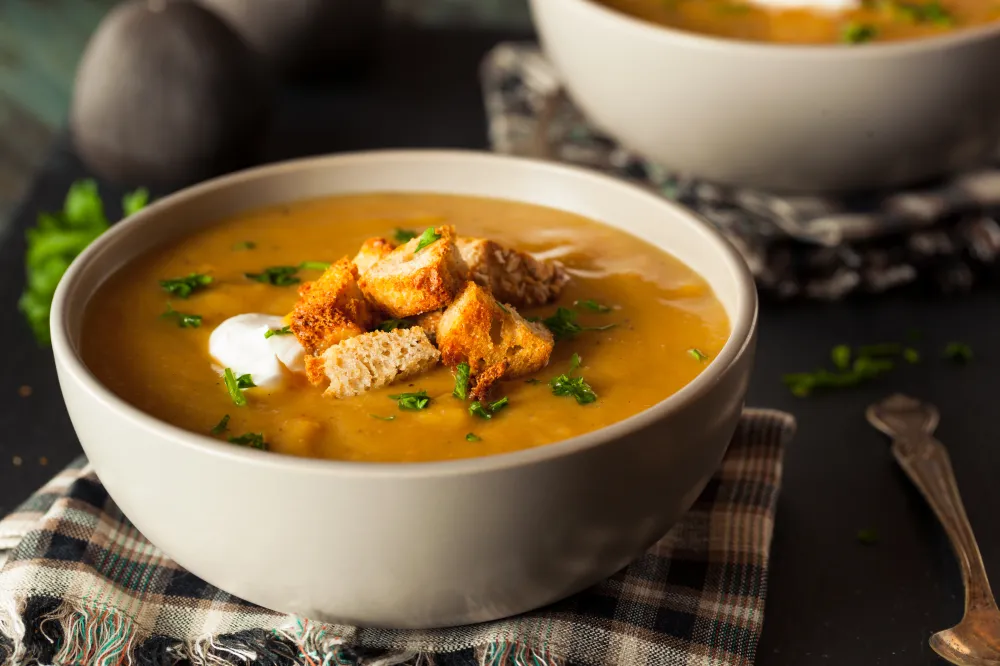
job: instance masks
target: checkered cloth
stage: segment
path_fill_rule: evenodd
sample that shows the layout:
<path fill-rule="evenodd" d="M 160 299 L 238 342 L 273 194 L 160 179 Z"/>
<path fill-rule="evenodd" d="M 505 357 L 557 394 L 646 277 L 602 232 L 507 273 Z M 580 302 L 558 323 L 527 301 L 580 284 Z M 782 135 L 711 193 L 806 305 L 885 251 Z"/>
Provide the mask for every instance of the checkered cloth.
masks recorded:
<path fill-rule="evenodd" d="M 285 666 L 431 664 L 509 666 L 587 665 L 592 666 L 750 666 L 762 625 L 768 558 L 783 450 L 795 430 L 793 418 L 779 411 L 747 410 L 722 465 L 689 513 L 655 546 L 622 571 L 592 589 L 546 608 L 511 619 L 459 628 L 428 631 L 397 631 L 326 625 L 265 610 L 224 593 L 183 570 L 152 545 L 123 516 L 83 458 L 66 469 L 0 523 L 0 552 L 7 558 L 0 571 L 0 663 L 105 666 L 224 665 Z"/>
<path fill-rule="evenodd" d="M 539 157 L 584 165 L 632 180 L 695 210 L 725 233 L 742 253 L 756 277 L 762 295 L 783 298 L 799 297 L 836 299 L 853 292 L 882 292 L 911 283 L 943 292 L 966 291 L 978 282 L 996 280 L 1000 269 L 1000 158 L 993 166 L 914 189 L 840 199 L 804 196 L 781 196 L 750 189 L 724 187 L 669 172 L 622 147 L 590 126 L 561 90 L 556 72 L 533 44 L 500 44 L 484 58 L 481 75 L 493 148 L 498 152 Z"/>

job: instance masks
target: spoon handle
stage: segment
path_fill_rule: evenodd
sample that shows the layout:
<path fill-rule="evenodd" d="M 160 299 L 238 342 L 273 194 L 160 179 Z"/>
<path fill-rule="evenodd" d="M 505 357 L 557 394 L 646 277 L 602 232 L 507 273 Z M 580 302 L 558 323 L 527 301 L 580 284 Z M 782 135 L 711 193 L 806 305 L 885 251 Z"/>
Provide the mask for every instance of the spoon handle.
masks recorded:
<path fill-rule="evenodd" d="M 938 419 L 937 411 L 931 406 L 903 396 L 894 396 L 879 404 L 872 406 L 868 412 L 869 421 L 892 438 L 892 452 L 898 463 L 922 494 L 935 513 L 948 536 L 958 559 L 965 587 L 966 615 L 978 611 L 997 609 L 977 542 L 963 505 L 947 450 L 933 435 Z"/>

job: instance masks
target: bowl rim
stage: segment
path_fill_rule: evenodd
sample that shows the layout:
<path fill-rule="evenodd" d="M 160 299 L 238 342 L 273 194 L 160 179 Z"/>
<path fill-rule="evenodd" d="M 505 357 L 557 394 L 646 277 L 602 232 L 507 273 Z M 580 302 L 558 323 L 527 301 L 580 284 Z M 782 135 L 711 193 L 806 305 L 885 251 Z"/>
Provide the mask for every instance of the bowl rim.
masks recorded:
<path fill-rule="evenodd" d="M 793 44 L 742 40 L 698 33 L 653 23 L 606 6 L 595 0 L 560 0 L 572 5 L 595 20 L 606 21 L 612 28 L 630 32 L 631 37 L 640 36 L 666 43 L 680 41 L 697 48 L 735 51 L 734 55 L 747 55 L 750 51 L 768 55 L 784 53 L 799 58 L 869 59 L 873 57 L 899 57 L 921 52 L 936 51 L 1000 37 L 1000 20 L 966 28 L 962 28 L 939 35 L 883 42 L 876 41 L 853 48 L 840 44 Z M 558 0 L 531 0 L 532 5 L 548 2 L 554 3 Z"/>
<path fill-rule="evenodd" d="M 686 408 L 703 396 L 733 367 L 755 340 L 758 314 L 757 289 L 748 265 L 733 245 L 718 230 L 692 212 L 634 184 L 584 168 L 535 159 L 502 155 L 479 150 L 382 149 L 332 154 L 278 162 L 223 175 L 183 189 L 152 202 L 148 207 L 113 225 L 74 260 L 59 283 L 53 299 L 50 318 L 53 355 L 61 371 L 59 380 L 64 393 L 72 383 L 122 418 L 177 445 L 238 462 L 307 473 L 401 478 L 435 477 L 484 473 L 535 464 L 609 443 Z M 234 446 L 208 435 L 189 431 L 159 419 L 126 402 L 104 385 L 87 367 L 70 339 L 67 311 L 77 288 L 76 280 L 108 245 L 175 205 L 244 182 L 290 172 L 315 170 L 362 161 L 398 161 L 421 163 L 463 160 L 473 168 L 480 164 L 505 163 L 521 168 L 568 176 L 620 191 L 622 196 L 643 198 L 694 225 L 736 283 L 737 305 L 730 317 L 730 335 L 720 352 L 696 378 L 676 392 L 637 414 L 590 432 L 540 446 L 506 453 L 441 461 L 393 463 L 304 458 Z M 99 282 L 105 281 L 113 272 L 105 271 Z M 80 317 L 87 306 L 77 308 Z"/>

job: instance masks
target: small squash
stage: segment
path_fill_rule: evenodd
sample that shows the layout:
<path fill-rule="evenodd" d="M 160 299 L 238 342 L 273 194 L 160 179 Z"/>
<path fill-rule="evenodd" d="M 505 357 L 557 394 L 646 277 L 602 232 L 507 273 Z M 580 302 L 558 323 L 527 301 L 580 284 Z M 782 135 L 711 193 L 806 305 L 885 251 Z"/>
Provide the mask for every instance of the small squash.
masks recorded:
<path fill-rule="evenodd" d="M 265 134 L 272 105 L 272 87 L 267 68 L 250 46 L 216 14 L 194 2 L 182 0 L 131 0 L 115 7 L 102 21 L 88 44 L 78 68 L 70 113 L 70 127 L 77 151 L 88 166 L 103 177 L 124 183 L 161 184 L 184 184 L 216 175 L 245 165 L 253 160 Z"/>

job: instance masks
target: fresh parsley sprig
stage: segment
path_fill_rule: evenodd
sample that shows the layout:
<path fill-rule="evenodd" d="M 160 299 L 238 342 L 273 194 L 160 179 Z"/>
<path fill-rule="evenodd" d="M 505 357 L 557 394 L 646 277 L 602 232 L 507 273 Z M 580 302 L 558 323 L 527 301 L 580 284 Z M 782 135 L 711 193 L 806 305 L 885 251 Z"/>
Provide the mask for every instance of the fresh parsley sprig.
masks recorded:
<path fill-rule="evenodd" d="M 414 253 L 420 252 L 423 249 L 441 239 L 442 235 L 436 231 L 435 227 L 428 227 L 421 235 L 414 251 Z"/>
<path fill-rule="evenodd" d="M 274 266 L 263 269 L 260 273 L 244 273 L 246 278 L 262 283 L 280 287 L 290 286 L 299 283 L 300 281 L 296 274 L 299 269 L 297 266 Z"/>
<path fill-rule="evenodd" d="M 495 401 L 485 404 L 480 401 L 476 401 L 470 404 L 469 409 L 469 414 L 485 419 L 492 419 L 495 414 L 509 404 L 509 399 L 505 396 Z"/>
<path fill-rule="evenodd" d="M 201 326 L 203 318 L 202 315 L 180 312 L 174 309 L 169 301 L 166 303 L 166 311 L 159 316 L 163 319 L 174 319 L 180 328 L 197 328 Z"/>
<path fill-rule="evenodd" d="M 466 362 L 461 362 L 456 366 L 454 374 L 455 378 L 455 384 L 452 396 L 465 401 L 468 397 L 468 388 L 470 376 L 470 365 Z"/>
<path fill-rule="evenodd" d="M 390 395 L 389 398 L 396 401 L 399 409 L 406 411 L 418 411 L 427 408 L 432 400 L 424 389 L 416 392 L 412 392 Z"/>
<path fill-rule="evenodd" d="M 244 374 L 237 377 L 231 368 L 225 368 L 223 376 L 225 385 L 233 402 L 237 406 L 245 406 L 247 403 L 243 390 L 256 387 L 250 374 Z"/>
<path fill-rule="evenodd" d="M 597 400 L 597 396 L 590 385 L 580 376 L 574 376 L 574 372 L 582 366 L 582 360 L 578 353 L 574 353 L 571 358 L 570 367 L 568 372 L 553 378 L 549 382 L 553 395 L 562 397 L 571 396 L 581 405 L 591 404 Z"/>
<path fill-rule="evenodd" d="M 262 433 L 246 433 L 239 436 L 229 436 L 228 440 L 230 443 L 266 451 L 270 448 L 265 440 Z"/>
<path fill-rule="evenodd" d="M 280 336 L 292 334 L 290 326 L 284 326 L 279 329 L 268 329 L 264 334 L 264 338 L 268 339 L 274 336 Z"/>
<path fill-rule="evenodd" d="M 579 333 L 585 331 L 605 331 L 617 325 L 613 323 L 601 326 L 583 326 L 576 321 L 578 315 L 574 310 L 564 307 L 558 307 L 555 313 L 549 317 L 541 320 L 541 323 L 549 329 L 557 341 L 573 339 Z"/>
<path fill-rule="evenodd" d="M 162 289 L 176 298 L 187 299 L 195 292 L 205 288 L 213 282 L 213 278 L 206 274 L 192 273 L 183 277 L 160 280 L 159 283 Z"/>

